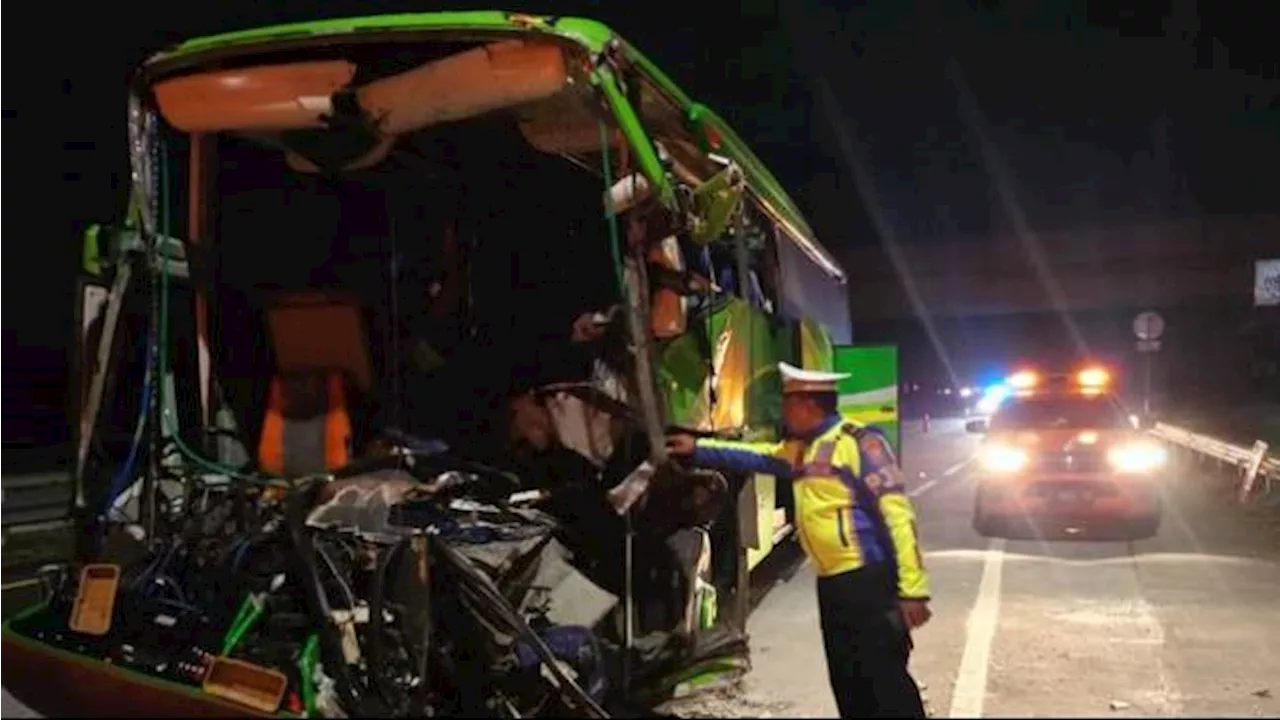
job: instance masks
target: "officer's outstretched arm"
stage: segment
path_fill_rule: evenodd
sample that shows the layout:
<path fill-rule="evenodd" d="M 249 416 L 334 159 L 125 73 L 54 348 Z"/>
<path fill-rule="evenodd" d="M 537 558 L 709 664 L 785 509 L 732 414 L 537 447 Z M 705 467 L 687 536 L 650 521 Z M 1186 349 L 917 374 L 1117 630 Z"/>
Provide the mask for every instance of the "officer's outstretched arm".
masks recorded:
<path fill-rule="evenodd" d="M 772 475 L 779 478 L 790 478 L 793 472 L 791 463 L 782 457 L 784 443 L 751 443 L 728 441 L 711 438 L 699 438 L 696 443 L 692 458 L 693 465 L 737 473 L 756 473 Z"/>
<path fill-rule="evenodd" d="M 863 475 L 869 487 L 876 495 L 879 508 L 891 535 L 898 567 L 899 595 L 904 599 L 927 600 L 930 595 L 929 577 L 923 563 L 916 527 L 916 518 L 912 502 L 905 492 L 904 475 L 888 443 L 878 431 L 865 431 L 859 437 Z"/>

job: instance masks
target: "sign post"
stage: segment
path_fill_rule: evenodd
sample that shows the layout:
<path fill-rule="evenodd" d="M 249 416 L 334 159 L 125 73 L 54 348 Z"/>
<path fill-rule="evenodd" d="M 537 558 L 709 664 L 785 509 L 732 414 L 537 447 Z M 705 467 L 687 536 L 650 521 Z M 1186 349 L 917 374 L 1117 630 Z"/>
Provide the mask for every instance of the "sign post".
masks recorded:
<path fill-rule="evenodd" d="M 1160 338 L 1163 333 L 1165 324 L 1163 318 L 1157 313 L 1153 311 L 1144 311 L 1136 316 L 1133 322 L 1133 332 L 1138 339 L 1137 350 L 1145 356 L 1144 367 L 1144 396 L 1143 400 L 1144 416 L 1149 416 L 1151 411 L 1152 358 L 1153 354 L 1159 351 L 1161 346 Z"/>

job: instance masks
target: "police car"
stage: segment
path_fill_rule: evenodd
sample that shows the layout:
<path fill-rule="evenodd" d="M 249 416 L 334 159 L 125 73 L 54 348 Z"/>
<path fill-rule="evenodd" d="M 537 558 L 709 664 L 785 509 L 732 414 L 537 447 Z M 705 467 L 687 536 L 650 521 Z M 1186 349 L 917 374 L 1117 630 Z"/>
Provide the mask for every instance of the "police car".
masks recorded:
<path fill-rule="evenodd" d="M 1069 375 L 1045 375 L 1030 370 L 1017 373 L 1008 379 L 1009 392 L 987 420 L 972 420 L 965 425 L 968 431 L 985 435 L 977 453 L 978 483 L 972 524 L 979 534 L 990 537 L 1007 535 L 1012 525 L 1030 520 L 1063 522 L 1066 527 L 1100 524 L 1119 525 L 1132 537 L 1150 537 L 1158 531 L 1163 513 L 1161 486 L 1167 461 L 1165 448 L 1139 431 L 1136 421 L 1127 413 L 1112 390 L 1109 373 L 1102 367 L 1087 367 Z"/>

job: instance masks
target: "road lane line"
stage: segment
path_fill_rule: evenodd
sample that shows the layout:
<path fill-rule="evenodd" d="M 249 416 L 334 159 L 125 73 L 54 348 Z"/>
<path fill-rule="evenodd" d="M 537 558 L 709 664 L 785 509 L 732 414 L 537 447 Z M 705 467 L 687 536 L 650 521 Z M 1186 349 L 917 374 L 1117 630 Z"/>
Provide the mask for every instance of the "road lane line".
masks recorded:
<path fill-rule="evenodd" d="M 907 492 L 909 497 L 915 497 L 920 495 L 932 488 L 937 483 L 937 479 L 931 479 L 919 486 Z"/>
<path fill-rule="evenodd" d="M 948 718 L 982 718 L 993 642 L 996 633 L 1000 602 L 1004 555 L 1006 540 L 997 537 L 990 542 L 985 552 L 985 559 L 977 597 L 966 624 L 966 638 L 953 692 Z"/>
<path fill-rule="evenodd" d="M 973 461 L 976 456 L 971 456 L 947 468 L 943 473 L 943 477 L 949 477 L 957 473 L 967 466 L 971 462 Z"/>

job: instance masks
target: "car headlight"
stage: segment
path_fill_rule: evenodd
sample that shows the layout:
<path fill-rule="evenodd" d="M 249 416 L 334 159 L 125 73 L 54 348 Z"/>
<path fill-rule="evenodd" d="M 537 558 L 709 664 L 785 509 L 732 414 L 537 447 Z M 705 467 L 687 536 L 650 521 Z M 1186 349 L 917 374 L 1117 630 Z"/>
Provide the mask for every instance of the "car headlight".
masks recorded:
<path fill-rule="evenodd" d="M 990 444 L 982 447 L 979 451 L 979 462 L 988 471 L 999 473 L 1012 473 L 1020 471 L 1028 464 L 1029 458 L 1027 452 L 1019 448 L 1001 444 Z"/>
<path fill-rule="evenodd" d="M 1133 442 L 1112 447 L 1107 454 L 1108 461 L 1114 470 L 1124 473 L 1145 473 L 1161 468 L 1166 464 L 1167 454 L 1165 448 L 1159 444 L 1148 442 Z"/>

